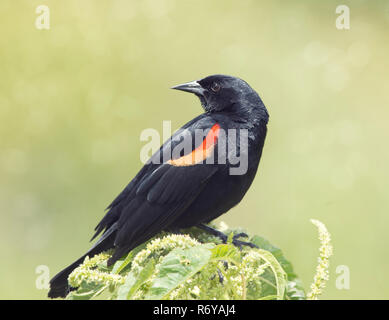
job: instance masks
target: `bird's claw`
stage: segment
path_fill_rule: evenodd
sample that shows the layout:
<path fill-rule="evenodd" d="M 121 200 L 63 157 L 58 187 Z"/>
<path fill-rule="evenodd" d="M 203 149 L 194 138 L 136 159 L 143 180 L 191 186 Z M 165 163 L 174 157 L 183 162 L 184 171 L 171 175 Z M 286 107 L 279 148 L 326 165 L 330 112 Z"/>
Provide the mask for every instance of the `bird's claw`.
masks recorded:
<path fill-rule="evenodd" d="M 242 241 L 235 239 L 232 241 L 233 245 L 234 245 L 240 249 L 241 251 L 243 248 L 243 246 L 247 246 L 253 248 L 259 248 L 258 246 L 253 243 L 249 242 Z"/>
<path fill-rule="evenodd" d="M 242 250 L 243 246 L 248 246 L 252 248 L 258 248 L 258 246 L 253 243 L 239 240 L 237 239 L 244 237 L 244 238 L 248 238 L 248 236 L 246 233 L 243 232 L 233 235 L 232 242 L 232 244 Z M 226 243 L 227 241 L 227 236 L 224 242 Z"/>
<path fill-rule="evenodd" d="M 242 232 L 237 234 L 236 233 L 233 237 L 233 240 L 243 237 L 246 238 L 248 238 L 248 235 L 246 233 Z"/>

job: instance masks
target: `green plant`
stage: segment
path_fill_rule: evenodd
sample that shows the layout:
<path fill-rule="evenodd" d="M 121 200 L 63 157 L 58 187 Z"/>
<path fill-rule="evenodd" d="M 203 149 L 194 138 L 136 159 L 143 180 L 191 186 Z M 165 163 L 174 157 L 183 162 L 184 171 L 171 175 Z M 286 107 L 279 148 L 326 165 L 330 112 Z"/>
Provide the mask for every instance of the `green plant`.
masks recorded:
<path fill-rule="evenodd" d="M 69 278 L 69 284 L 76 289 L 68 295 L 67 299 L 261 299 L 316 299 L 321 292 L 328 277 L 328 259 L 332 252 L 329 235 L 324 225 L 315 220 L 314 222 L 319 228 L 319 233 L 322 244 L 318 268 L 310 293 L 306 295 L 300 281 L 294 272 L 291 264 L 284 256 L 281 250 L 260 236 L 252 236 L 249 241 L 256 244 L 258 248 L 245 247 L 241 250 L 231 243 L 233 235 L 243 231 L 238 229 L 223 231 L 229 234 L 229 239 L 225 245 L 217 238 L 193 228 L 188 230 L 186 234 L 174 234 L 162 233 L 132 251 L 112 266 L 107 267 L 107 262 L 112 252 L 108 251 L 90 258 L 86 258 L 83 264 L 73 271 Z"/>

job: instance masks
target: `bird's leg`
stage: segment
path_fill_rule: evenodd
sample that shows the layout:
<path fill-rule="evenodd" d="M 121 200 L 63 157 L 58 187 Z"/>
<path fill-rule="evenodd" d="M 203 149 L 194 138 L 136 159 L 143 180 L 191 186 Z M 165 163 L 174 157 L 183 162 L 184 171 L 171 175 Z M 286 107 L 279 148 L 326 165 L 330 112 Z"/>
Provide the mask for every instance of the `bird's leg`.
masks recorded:
<path fill-rule="evenodd" d="M 217 237 L 222 240 L 223 243 L 226 243 L 228 236 L 222 232 L 218 230 L 208 226 L 204 224 L 200 224 L 199 223 L 198 228 L 203 230 Z"/>
<path fill-rule="evenodd" d="M 223 243 L 227 243 L 228 236 L 222 232 L 204 224 L 199 224 L 197 227 L 221 239 Z M 243 237 L 247 238 L 249 236 L 245 233 L 240 233 L 233 235 L 232 243 L 236 246 L 242 249 L 243 246 L 248 246 L 252 248 L 259 248 L 255 244 L 238 240 L 238 238 Z"/>

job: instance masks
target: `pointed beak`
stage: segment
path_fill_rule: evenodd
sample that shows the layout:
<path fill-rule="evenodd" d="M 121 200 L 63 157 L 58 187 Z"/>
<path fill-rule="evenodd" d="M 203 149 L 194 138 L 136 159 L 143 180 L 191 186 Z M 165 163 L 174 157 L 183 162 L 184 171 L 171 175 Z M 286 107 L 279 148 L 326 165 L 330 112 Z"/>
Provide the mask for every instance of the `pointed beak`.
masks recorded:
<path fill-rule="evenodd" d="M 194 81 L 190 82 L 178 85 L 171 88 L 172 89 L 179 90 L 196 94 L 196 95 L 200 95 L 202 96 L 204 92 L 204 90 L 201 86 L 197 81 Z"/>

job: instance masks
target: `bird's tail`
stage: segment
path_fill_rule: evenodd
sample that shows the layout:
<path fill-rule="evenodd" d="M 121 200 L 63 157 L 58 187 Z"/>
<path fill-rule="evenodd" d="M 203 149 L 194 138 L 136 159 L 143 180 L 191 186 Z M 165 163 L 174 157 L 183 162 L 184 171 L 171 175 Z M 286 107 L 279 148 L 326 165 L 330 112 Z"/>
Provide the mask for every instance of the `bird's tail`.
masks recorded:
<path fill-rule="evenodd" d="M 80 265 L 84 260 L 87 255 L 84 255 L 76 261 L 53 277 L 50 281 L 50 289 L 48 293 L 48 297 L 51 298 L 57 298 L 61 297 L 63 298 L 67 296 L 67 295 L 71 290 L 71 289 L 68 284 L 68 277 L 72 271 Z"/>
<path fill-rule="evenodd" d="M 53 298 L 66 297 L 68 293 L 72 290 L 68 283 L 68 277 L 73 270 L 83 263 L 86 256 L 90 256 L 91 257 L 113 247 L 114 240 L 116 232 L 112 229 L 106 232 L 99 240 L 86 254 L 81 257 L 76 261 L 61 271 L 50 280 L 50 289 L 48 293 L 48 298 Z"/>

